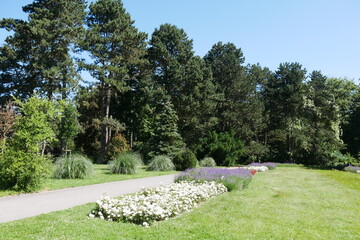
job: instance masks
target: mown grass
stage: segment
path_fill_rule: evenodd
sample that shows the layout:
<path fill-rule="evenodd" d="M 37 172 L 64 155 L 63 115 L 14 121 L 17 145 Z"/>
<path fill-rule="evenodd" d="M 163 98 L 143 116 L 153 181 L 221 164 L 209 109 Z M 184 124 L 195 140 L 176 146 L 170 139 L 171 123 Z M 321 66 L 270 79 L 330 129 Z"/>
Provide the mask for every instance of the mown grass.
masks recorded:
<path fill-rule="evenodd" d="M 293 167 L 295 168 L 279 168 L 275 170 L 256 174 L 247 189 L 223 194 L 207 202 L 190 212 L 168 221 L 159 222 L 149 228 L 145 228 L 134 224 L 109 222 L 98 219 L 88 219 L 87 215 L 95 204 L 89 204 L 62 211 L 8 223 L 0 224 L 0 239 L 220 239 L 337 239 L 360 239 L 359 209 L 360 191 L 325 175 L 320 171 Z M 346 173 L 351 181 L 356 181 L 356 174 Z M 329 175 L 335 174 L 329 170 Z"/>
<path fill-rule="evenodd" d="M 353 173 L 349 172 L 334 170 L 317 170 L 317 172 L 324 176 L 325 176 L 334 180 L 338 183 L 339 183 L 345 187 L 346 187 L 360 191 L 360 174 Z"/>
<path fill-rule="evenodd" d="M 86 178 L 82 179 L 59 179 L 51 178 L 46 180 L 41 191 L 53 190 L 72 187 L 89 185 L 115 181 L 119 181 L 131 179 L 142 178 L 156 176 L 171 174 L 176 173 L 175 171 L 159 171 L 155 172 L 147 171 L 144 168 L 140 169 L 138 173 L 130 175 L 120 174 L 110 174 L 109 169 L 107 165 L 94 164 L 94 173 L 90 176 Z M 0 197 L 17 194 L 20 194 L 14 191 L 8 190 L 0 190 Z"/>

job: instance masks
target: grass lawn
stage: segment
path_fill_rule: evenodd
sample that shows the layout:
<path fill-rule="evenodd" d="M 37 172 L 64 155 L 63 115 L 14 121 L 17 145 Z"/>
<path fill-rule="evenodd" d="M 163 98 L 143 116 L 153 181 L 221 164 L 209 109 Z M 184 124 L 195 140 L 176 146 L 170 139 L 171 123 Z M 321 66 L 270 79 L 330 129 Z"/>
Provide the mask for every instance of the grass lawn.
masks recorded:
<path fill-rule="evenodd" d="M 226 193 L 208 201 L 192 211 L 170 220 L 157 223 L 149 228 L 133 225 L 135 224 L 108 222 L 98 219 L 88 219 L 87 215 L 95 204 L 89 204 L 66 210 L 8 223 L 0 224 L 0 239 L 160 239 L 284 239 L 360 239 L 360 223 L 359 219 L 360 203 L 360 190 L 353 187 L 353 182 L 358 181 L 358 175 L 351 173 L 346 173 L 336 171 L 323 171 L 313 170 L 297 167 L 278 169 L 256 174 L 248 189 Z M 346 178 L 346 181 L 339 180 Z"/>
<path fill-rule="evenodd" d="M 80 186 L 95 184 L 108 182 L 125 180 L 138 178 L 142 178 L 156 176 L 171 174 L 176 173 L 175 171 L 162 172 L 148 171 L 144 169 L 140 169 L 139 173 L 133 175 L 115 174 L 109 174 L 108 166 L 106 165 L 94 164 L 94 171 L 93 175 L 87 178 L 83 179 L 47 179 L 43 186 L 43 190 L 52 190 Z M 0 190 L 0 197 L 11 195 L 18 194 L 18 192 L 6 190 L 4 191 Z"/>

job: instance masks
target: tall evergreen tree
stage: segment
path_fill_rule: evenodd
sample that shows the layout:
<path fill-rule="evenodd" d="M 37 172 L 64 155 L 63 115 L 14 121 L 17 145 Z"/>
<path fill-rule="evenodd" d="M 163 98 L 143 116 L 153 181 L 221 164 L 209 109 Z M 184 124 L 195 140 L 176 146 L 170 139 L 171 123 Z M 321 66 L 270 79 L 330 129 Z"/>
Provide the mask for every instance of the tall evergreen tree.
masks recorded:
<path fill-rule="evenodd" d="M 317 164 L 321 165 L 330 164 L 331 157 L 331 153 L 337 150 L 339 150 L 342 144 L 339 136 L 340 130 L 340 118 L 339 109 L 332 94 L 331 90 L 327 84 L 327 78 L 318 71 L 313 71 L 310 76 L 310 80 L 307 84 L 309 89 L 308 88 L 306 111 L 308 115 L 306 120 L 307 124 L 307 132 L 309 147 L 307 150 L 309 153 L 303 161 L 308 164 Z"/>
<path fill-rule="evenodd" d="M 192 40 L 190 40 L 184 30 L 169 24 L 163 24 L 160 28 L 155 30 L 150 41 L 149 58 L 153 71 L 153 79 L 157 87 L 163 87 L 170 98 L 179 119 L 178 123 L 179 129 L 186 143 L 191 146 L 197 143 L 199 138 L 204 136 L 204 132 L 209 131 L 217 121 L 213 113 L 216 106 L 216 98 L 214 86 L 212 82 L 210 69 L 206 66 L 201 58 L 194 56 L 192 45 Z"/>
<path fill-rule="evenodd" d="M 85 15 L 86 4 L 85 0 L 35 0 L 34 2 L 23 7 L 23 11 L 29 14 L 28 21 L 13 19 L 3 19 L 0 23 L 0 27 L 14 31 L 14 35 L 9 37 L 5 40 L 6 44 L 0 49 L 0 69 L 3 80 L 2 87 L 2 93 L 28 97 L 36 89 L 45 94 L 51 99 L 54 93 L 60 93 L 62 98 L 66 98 L 68 93 L 71 88 L 77 85 L 78 77 L 73 60 L 70 54 L 72 48 L 83 32 L 83 23 Z"/>
<path fill-rule="evenodd" d="M 267 136 L 270 149 L 272 153 L 272 157 L 278 161 L 283 161 L 294 162 L 302 153 L 304 140 L 304 122 L 302 121 L 304 110 L 304 102 L 305 96 L 304 81 L 306 77 L 306 70 L 298 63 L 285 63 L 280 65 L 278 69 L 268 83 L 266 87 L 266 108 L 269 115 L 268 136 Z"/>
<path fill-rule="evenodd" d="M 245 116 L 240 116 L 247 127 L 245 134 L 242 139 L 245 143 L 245 147 L 243 155 L 250 160 L 258 162 L 264 159 L 268 152 L 268 148 L 266 144 L 266 132 L 268 116 L 265 111 L 265 101 L 264 97 L 265 93 L 265 87 L 267 83 L 272 76 L 271 72 L 267 67 L 263 68 L 258 64 L 256 65 L 251 65 L 247 66 L 246 76 L 249 89 L 253 90 L 246 96 L 246 104 L 243 104 L 243 112 L 247 112 Z"/>
<path fill-rule="evenodd" d="M 224 98 L 217 107 L 216 114 L 219 119 L 219 124 L 218 131 L 229 131 L 232 129 L 237 129 L 237 134 L 243 136 L 245 135 L 246 127 L 242 118 L 246 114 L 241 111 L 244 110 L 244 104 L 246 104 L 246 96 L 252 91 L 251 84 L 248 84 L 245 75 L 245 67 L 242 65 L 245 59 L 240 48 L 236 48 L 235 44 L 229 43 L 223 44 L 221 41 L 213 46 L 211 50 L 205 55 L 204 60 L 212 70 L 214 85 L 215 83 L 217 93 L 222 95 Z"/>
<path fill-rule="evenodd" d="M 154 93 L 154 103 L 155 107 L 153 110 L 153 120 L 150 127 L 150 137 L 148 141 L 144 143 L 142 150 L 145 160 L 148 160 L 158 155 L 167 155 L 171 157 L 175 156 L 182 151 L 185 145 L 180 134 L 179 134 L 177 122 L 178 122 L 178 118 L 169 97 L 161 87 Z"/>
<path fill-rule="evenodd" d="M 88 29 L 83 44 L 83 49 L 88 51 L 94 62 L 84 65 L 90 72 L 93 77 L 100 81 L 99 86 L 101 90 L 101 101 L 102 121 L 107 121 L 110 117 L 110 108 L 111 96 L 117 92 L 123 92 L 129 90 L 128 80 L 133 79 L 137 79 L 141 68 L 145 63 L 144 56 L 146 52 L 145 48 L 146 44 L 146 34 L 138 31 L 133 24 L 134 22 L 124 8 L 121 0 L 100 0 L 90 4 L 90 11 L 86 20 Z M 101 146 L 99 156 L 96 162 L 102 163 L 111 141 L 111 131 L 109 126 L 102 124 L 101 135 Z"/>

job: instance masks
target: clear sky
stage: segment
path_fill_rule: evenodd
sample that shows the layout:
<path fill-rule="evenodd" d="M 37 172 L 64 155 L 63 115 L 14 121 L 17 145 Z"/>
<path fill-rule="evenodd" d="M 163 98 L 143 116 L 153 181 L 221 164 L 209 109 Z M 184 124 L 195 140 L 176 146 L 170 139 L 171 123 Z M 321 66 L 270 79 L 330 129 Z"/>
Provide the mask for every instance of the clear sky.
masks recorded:
<path fill-rule="evenodd" d="M 258 63 L 275 71 L 281 62 L 300 62 L 308 71 L 317 70 L 330 77 L 346 77 L 360 84 L 360 0 L 221 0 L 123 0 L 124 6 L 131 15 L 137 28 L 141 31 L 148 33 L 150 38 L 152 32 L 162 24 L 167 23 L 173 24 L 185 30 L 190 38 L 194 40 L 194 50 L 197 55 L 203 56 L 211 49 L 212 45 L 219 41 L 233 43 L 243 51 L 247 63 L 253 64 Z M 23 18 L 27 17 L 22 11 L 21 7 L 33 1 L 30 0 L 1 0 L 0 11 L 0 17 Z M 8 33 L 0 29 L 0 43 L 2 44 L 5 37 Z"/>

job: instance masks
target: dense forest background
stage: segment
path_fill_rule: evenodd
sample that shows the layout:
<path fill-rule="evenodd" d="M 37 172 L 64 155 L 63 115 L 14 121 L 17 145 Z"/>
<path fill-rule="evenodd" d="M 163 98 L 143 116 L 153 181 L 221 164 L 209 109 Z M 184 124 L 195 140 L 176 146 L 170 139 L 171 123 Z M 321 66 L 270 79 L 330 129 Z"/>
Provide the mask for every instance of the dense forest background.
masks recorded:
<path fill-rule="evenodd" d="M 204 57 L 195 56 L 192 41 L 184 30 L 170 24 L 160 25 L 150 36 L 138 30 L 120 0 L 99 0 L 89 5 L 83 0 L 36 0 L 22 9 L 28 14 L 28 20 L 1 19 L 0 26 L 11 33 L 0 48 L 0 103 L 3 107 L 0 115 L 2 152 L 11 149 L 20 157 L 30 157 L 23 153 L 59 156 L 70 151 L 84 153 L 98 163 L 106 163 L 119 153 L 132 150 L 141 152 L 146 162 L 158 155 L 167 155 L 173 157 L 186 150 L 191 150 L 198 158 L 213 157 L 219 165 L 232 165 L 266 161 L 300 163 L 314 165 L 336 165 L 355 161 L 360 151 L 360 87 L 347 78 L 328 78 L 319 71 L 308 72 L 300 63 L 281 63 L 275 72 L 259 65 L 246 65 L 242 49 L 232 43 L 216 42 Z M 81 71 L 88 71 L 95 81 L 88 82 L 81 78 Z"/>

